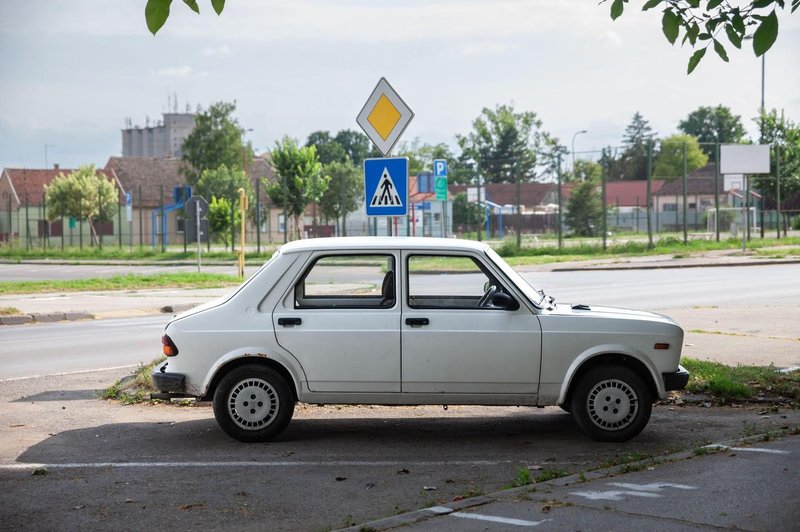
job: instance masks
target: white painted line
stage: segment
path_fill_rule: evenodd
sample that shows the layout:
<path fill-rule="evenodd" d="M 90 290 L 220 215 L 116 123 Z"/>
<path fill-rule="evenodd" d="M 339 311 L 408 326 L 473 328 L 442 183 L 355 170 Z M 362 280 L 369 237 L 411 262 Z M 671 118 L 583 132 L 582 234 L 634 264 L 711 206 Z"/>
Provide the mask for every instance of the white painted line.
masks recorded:
<path fill-rule="evenodd" d="M 781 450 L 775 449 L 759 448 L 751 447 L 731 447 L 727 450 L 736 451 L 758 452 L 760 453 L 775 454 L 784 455 L 791 454 L 790 451 Z"/>
<path fill-rule="evenodd" d="M 97 462 L 75 463 L 32 463 L 0 464 L 0 471 L 18 471 L 32 470 L 40 468 L 51 469 L 59 469 L 144 468 L 166 467 L 191 468 L 247 467 L 260 467 L 264 468 L 281 467 L 389 467 L 408 466 L 419 467 L 442 466 L 488 466 L 512 463 L 511 461 L 422 461 L 418 462 L 398 461 L 290 461 L 283 462 L 212 461 L 208 462 Z"/>
<path fill-rule="evenodd" d="M 437 506 L 433 507 L 427 508 L 427 511 L 430 511 L 437 514 L 438 515 L 443 515 L 452 513 L 454 510 L 450 508 L 441 506 Z"/>
<path fill-rule="evenodd" d="M 110 367 L 76 371 L 51 374 L 47 374 L 27 376 L 4 379 L 0 379 L 0 383 L 17 381 L 37 378 L 48 377 L 63 376 L 81 374 L 115 370 L 133 368 L 137 367 L 137 363 L 132 365 L 129 365 Z"/>
<path fill-rule="evenodd" d="M 548 519 L 540 521 L 532 521 L 494 516 L 471 513 L 454 512 L 448 515 L 455 517 L 492 522 L 503 524 L 519 526 L 534 527 L 546 522 L 550 520 Z"/>
<path fill-rule="evenodd" d="M 690 490 L 698 489 L 697 487 L 688 485 L 668 483 L 635 484 L 633 483 L 608 483 L 608 485 L 631 490 L 653 492 L 659 492 L 668 487 L 677 489 Z"/>
<path fill-rule="evenodd" d="M 762 448 L 752 447 L 729 447 L 724 445 L 716 444 L 712 444 L 704 447 L 711 449 L 725 450 L 732 451 L 753 452 L 757 452 L 769 454 L 773 454 L 784 455 L 791 454 L 790 451 Z"/>

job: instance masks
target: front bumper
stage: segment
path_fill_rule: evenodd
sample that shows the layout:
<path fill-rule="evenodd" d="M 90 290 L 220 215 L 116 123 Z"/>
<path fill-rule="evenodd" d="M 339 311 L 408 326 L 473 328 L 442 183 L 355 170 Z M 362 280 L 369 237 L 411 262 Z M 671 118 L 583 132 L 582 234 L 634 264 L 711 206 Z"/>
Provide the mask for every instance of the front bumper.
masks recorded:
<path fill-rule="evenodd" d="M 677 371 L 668 373 L 663 373 L 662 375 L 665 391 L 680 390 L 684 389 L 688 382 L 690 374 L 684 367 L 679 365 Z"/>

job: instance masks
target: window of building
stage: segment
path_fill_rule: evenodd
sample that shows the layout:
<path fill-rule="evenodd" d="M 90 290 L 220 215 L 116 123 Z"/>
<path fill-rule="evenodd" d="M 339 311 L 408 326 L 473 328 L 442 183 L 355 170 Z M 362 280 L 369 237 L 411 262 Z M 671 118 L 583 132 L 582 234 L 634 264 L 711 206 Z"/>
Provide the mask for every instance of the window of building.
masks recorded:
<path fill-rule="evenodd" d="M 663 212 L 677 212 L 677 203 L 666 203 L 664 204 L 663 205 Z"/>

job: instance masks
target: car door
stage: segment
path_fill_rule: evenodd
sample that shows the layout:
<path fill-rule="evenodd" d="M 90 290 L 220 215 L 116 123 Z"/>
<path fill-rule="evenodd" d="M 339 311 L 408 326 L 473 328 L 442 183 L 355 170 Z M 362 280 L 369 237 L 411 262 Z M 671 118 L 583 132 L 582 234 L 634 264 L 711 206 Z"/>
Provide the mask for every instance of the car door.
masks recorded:
<path fill-rule="evenodd" d="M 309 389 L 314 392 L 400 392 L 400 325 L 401 309 L 395 277 L 397 258 L 393 253 L 362 254 L 350 252 L 318 252 L 311 260 L 301 276 L 273 311 L 273 320 L 278 343 L 295 356 L 302 365 Z"/>
<path fill-rule="evenodd" d="M 402 334 L 402 391 L 409 393 L 509 394 L 535 394 L 538 390 L 541 356 L 541 329 L 537 318 L 526 305 L 519 304 L 519 295 L 510 289 L 509 282 L 491 269 L 481 257 L 459 254 L 404 252 L 403 263 L 405 269 Z M 510 296 L 512 310 L 497 307 L 481 299 L 491 287 Z"/>

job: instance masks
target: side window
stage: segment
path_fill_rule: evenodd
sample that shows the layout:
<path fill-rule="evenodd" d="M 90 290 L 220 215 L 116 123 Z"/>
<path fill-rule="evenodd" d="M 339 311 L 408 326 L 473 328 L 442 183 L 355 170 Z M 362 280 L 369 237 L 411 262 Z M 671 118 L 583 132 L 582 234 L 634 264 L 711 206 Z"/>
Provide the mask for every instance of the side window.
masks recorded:
<path fill-rule="evenodd" d="M 410 307 L 423 309 L 438 308 L 475 309 L 487 306 L 482 300 L 489 289 L 493 286 L 500 289 L 495 280 L 485 273 L 477 261 L 471 257 L 438 255 L 413 255 L 408 258 L 408 282 L 409 286 L 408 303 Z"/>
<path fill-rule="evenodd" d="M 318 258 L 307 270 L 295 287 L 295 308 L 333 309 L 362 308 L 389 308 L 394 306 L 396 301 L 395 261 L 392 255 L 367 255 L 347 254 L 345 255 L 329 255 Z"/>

